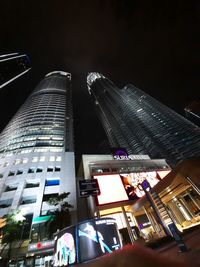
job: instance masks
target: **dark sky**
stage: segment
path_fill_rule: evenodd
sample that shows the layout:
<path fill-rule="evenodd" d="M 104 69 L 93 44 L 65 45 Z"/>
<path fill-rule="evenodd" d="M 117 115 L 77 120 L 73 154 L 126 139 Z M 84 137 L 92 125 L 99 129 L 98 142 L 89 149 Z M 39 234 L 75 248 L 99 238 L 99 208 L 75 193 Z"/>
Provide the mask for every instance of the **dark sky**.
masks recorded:
<path fill-rule="evenodd" d="M 183 108 L 190 101 L 199 97 L 200 79 L 199 80 L 200 60 L 200 2 L 196 1 L 172 0 L 174 1 L 131 0 L 39 0 L 2 0 L 0 8 L 0 53 L 13 52 L 25 52 L 31 57 L 32 69 L 28 74 L 0 91 L 0 129 L 2 129 L 44 75 L 53 70 L 64 70 L 72 73 L 73 96 L 75 120 L 75 144 L 78 152 L 87 153 L 98 153 L 100 144 L 105 137 L 93 109 L 87 93 L 86 78 L 88 72 L 95 71 L 102 73 L 120 87 L 131 83 L 153 96 L 170 107 L 183 114 Z"/>

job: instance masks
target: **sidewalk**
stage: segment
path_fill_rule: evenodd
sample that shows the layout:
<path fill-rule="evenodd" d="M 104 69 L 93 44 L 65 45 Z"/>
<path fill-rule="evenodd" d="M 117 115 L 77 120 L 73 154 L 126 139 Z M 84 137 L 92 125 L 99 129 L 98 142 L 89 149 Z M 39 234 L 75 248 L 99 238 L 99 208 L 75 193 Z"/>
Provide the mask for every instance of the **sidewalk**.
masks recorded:
<path fill-rule="evenodd" d="M 175 241 L 172 241 L 166 244 L 160 246 L 159 248 L 155 249 L 158 253 L 161 253 L 167 257 L 171 257 L 180 259 L 180 262 L 184 262 L 185 263 L 189 266 L 195 267 L 200 266 L 200 227 L 194 229 L 194 230 L 183 235 L 183 240 L 186 245 L 188 249 L 188 251 L 183 253 L 180 253 L 177 245 Z"/>

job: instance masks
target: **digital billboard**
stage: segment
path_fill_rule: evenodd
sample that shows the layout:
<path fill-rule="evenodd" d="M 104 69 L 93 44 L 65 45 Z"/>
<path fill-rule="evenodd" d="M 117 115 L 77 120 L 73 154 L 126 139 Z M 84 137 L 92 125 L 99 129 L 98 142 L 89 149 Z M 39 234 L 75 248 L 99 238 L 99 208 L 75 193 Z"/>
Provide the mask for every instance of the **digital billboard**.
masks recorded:
<path fill-rule="evenodd" d="M 128 173 L 121 174 L 101 175 L 95 175 L 93 178 L 97 179 L 98 181 L 101 194 L 97 196 L 98 205 L 111 204 L 109 203 L 123 202 L 129 200 L 136 200 L 140 198 L 145 195 L 145 194 L 140 185 L 144 180 L 147 180 L 152 188 L 171 171 L 165 171 L 152 171 L 148 172 Z"/>
<path fill-rule="evenodd" d="M 121 246 L 116 224 L 114 219 L 110 218 L 106 219 L 98 219 L 94 221 L 90 221 L 79 225 L 78 233 L 79 239 L 80 257 L 80 261 L 83 262 L 98 257 L 107 253 L 112 253 L 112 251 L 119 249 Z"/>
<path fill-rule="evenodd" d="M 94 259 L 103 255 L 107 253 L 112 253 L 113 251 L 121 248 L 121 242 L 118 231 L 116 221 L 112 218 L 104 218 L 100 219 L 94 219 L 82 222 L 75 226 L 69 227 L 63 230 L 56 235 L 55 242 L 54 263 L 53 267 L 61 267 L 85 262 Z"/>
<path fill-rule="evenodd" d="M 101 205 L 107 203 L 112 203 L 129 200 L 129 199 L 125 190 L 123 184 L 121 177 L 117 174 L 113 174 L 115 175 L 104 175 L 94 176 L 94 178 L 98 180 L 99 187 L 101 192 L 99 196 L 98 194 L 97 200 L 98 198 L 98 204 Z"/>
<path fill-rule="evenodd" d="M 62 231 L 59 233 L 57 235 L 55 239 L 55 248 L 54 261 L 54 265 L 55 267 L 66 266 L 71 264 L 75 264 L 77 261 L 76 256 L 76 248 L 75 244 L 76 240 L 76 234 L 75 232 L 76 230 L 74 226 L 67 228 L 67 231 Z"/>

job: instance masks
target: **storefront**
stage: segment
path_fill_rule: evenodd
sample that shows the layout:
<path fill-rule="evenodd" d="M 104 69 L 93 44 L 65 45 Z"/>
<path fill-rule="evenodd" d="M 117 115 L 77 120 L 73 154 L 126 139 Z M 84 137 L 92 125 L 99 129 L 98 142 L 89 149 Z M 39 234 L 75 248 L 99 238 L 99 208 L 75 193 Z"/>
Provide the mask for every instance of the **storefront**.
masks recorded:
<path fill-rule="evenodd" d="M 131 160 L 113 160 L 112 156 L 108 155 L 86 155 L 83 158 L 83 166 L 82 171 L 84 174 L 85 179 L 97 179 L 100 187 L 101 194 L 96 197 L 90 197 L 86 200 L 88 201 L 89 213 L 91 217 L 111 217 L 116 219 L 124 244 L 135 241 L 139 238 L 147 242 L 164 237 L 170 233 L 168 226 L 170 224 L 169 219 L 174 222 L 179 230 L 182 231 L 200 223 L 200 198 L 198 189 L 200 185 L 200 160 L 195 160 L 185 161 L 178 165 L 175 169 L 171 171 L 170 167 L 166 164 L 165 160 L 135 159 Z M 152 206 L 139 186 L 138 186 L 143 180 L 147 180 L 153 189 L 152 190 L 156 195 L 160 202 L 153 200 L 156 208 Z M 162 212 L 164 207 L 165 213 Z"/>

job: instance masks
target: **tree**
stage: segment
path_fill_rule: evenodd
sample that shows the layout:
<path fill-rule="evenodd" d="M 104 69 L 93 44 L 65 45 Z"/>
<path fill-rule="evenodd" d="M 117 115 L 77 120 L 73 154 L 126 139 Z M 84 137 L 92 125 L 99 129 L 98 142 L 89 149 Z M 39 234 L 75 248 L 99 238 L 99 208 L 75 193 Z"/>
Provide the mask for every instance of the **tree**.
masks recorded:
<path fill-rule="evenodd" d="M 53 197 L 49 199 L 48 204 L 52 206 L 52 205 L 57 207 L 57 209 L 51 213 L 53 215 L 51 220 L 47 222 L 48 231 L 52 234 L 56 232 L 57 230 L 61 230 L 66 227 L 70 225 L 71 221 L 71 218 L 69 209 L 73 207 L 72 205 L 68 203 L 66 199 L 67 199 L 70 194 L 70 192 L 65 192 L 55 197 Z"/>
<path fill-rule="evenodd" d="M 8 259 L 10 259 L 12 246 L 13 243 L 20 240 L 21 238 L 22 231 L 23 221 L 25 218 L 22 216 L 21 211 L 17 210 L 18 211 L 13 211 L 13 212 L 4 216 L 3 219 L 5 219 L 6 224 L 2 227 L 1 231 L 2 235 L 2 244 L 4 244 L 4 249 L 8 244 L 8 251 L 7 255 Z M 2 254 L 3 250 L 1 253 Z"/>

